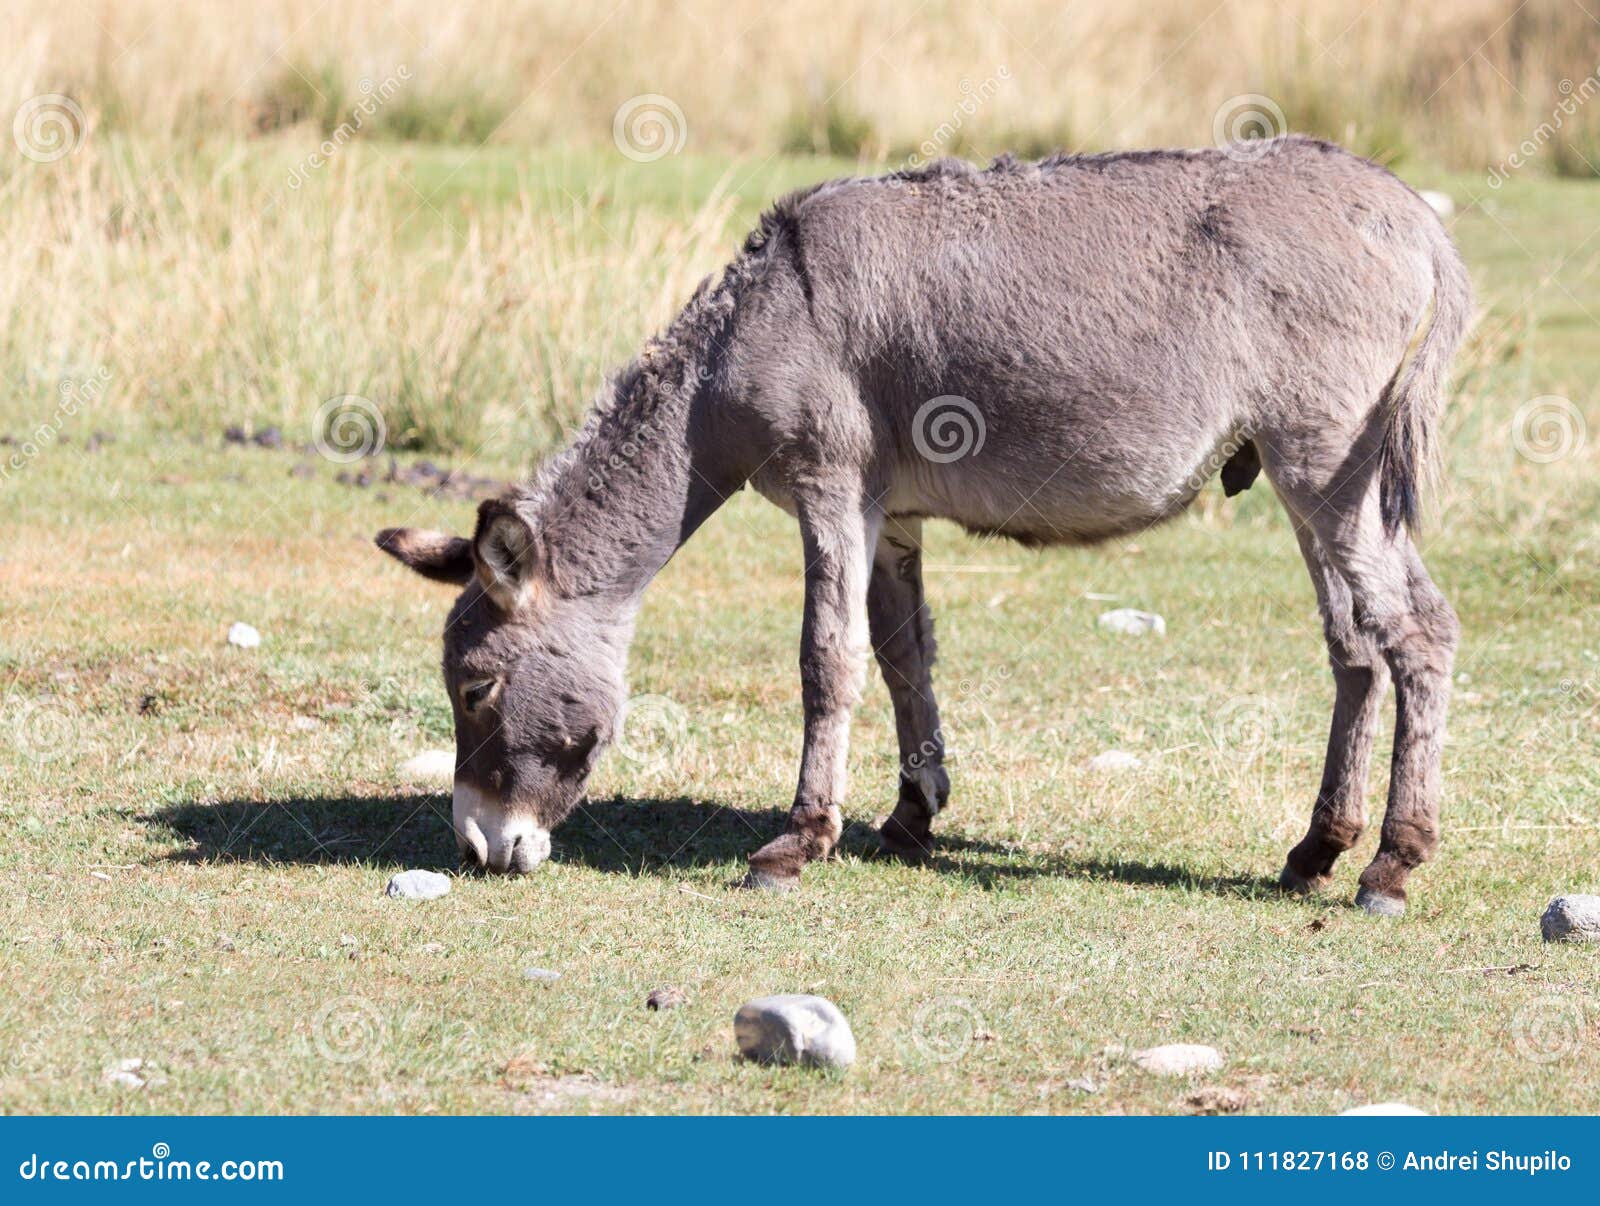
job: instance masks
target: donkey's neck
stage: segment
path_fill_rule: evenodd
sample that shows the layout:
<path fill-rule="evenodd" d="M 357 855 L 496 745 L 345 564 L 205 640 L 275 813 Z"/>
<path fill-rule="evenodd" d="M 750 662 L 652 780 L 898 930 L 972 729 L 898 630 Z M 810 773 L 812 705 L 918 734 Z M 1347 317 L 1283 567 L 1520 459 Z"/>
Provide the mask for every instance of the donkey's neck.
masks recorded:
<path fill-rule="evenodd" d="M 554 579 L 563 593 L 613 597 L 630 605 L 682 544 L 739 483 L 696 451 L 692 429 L 703 427 L 714 402 L 707 387 L 709 347 L 673 339 L 671 330 L 648 346 L 639 359 L 615 380 L 574 444 L 547 467 L 535 485 L 540 529 Z"/>

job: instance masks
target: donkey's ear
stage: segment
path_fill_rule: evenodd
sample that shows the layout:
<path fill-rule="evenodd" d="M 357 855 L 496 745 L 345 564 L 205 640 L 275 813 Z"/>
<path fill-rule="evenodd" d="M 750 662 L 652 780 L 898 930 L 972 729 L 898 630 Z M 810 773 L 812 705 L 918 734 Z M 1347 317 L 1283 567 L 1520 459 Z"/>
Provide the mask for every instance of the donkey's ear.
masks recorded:
<path fill-rule="evenodd" d="M 489 499 L 480 505 L 477 527 L 472 543 L 479 579 L 486 593 L 505 611 L 514 612 L 524 608 L 533 594 L 541 563 L 540 544 L 536 531 L 508 499 Z"/>
<path fill-rule="evenodd" d="M 433 531 L 407 528 L 392 528 L 381 531 L 374 540 L 378 547 L 418 573 L 433 580 L 460 585 L 470 580 L 474 567 L 472 544 L 468 540 Z"/>

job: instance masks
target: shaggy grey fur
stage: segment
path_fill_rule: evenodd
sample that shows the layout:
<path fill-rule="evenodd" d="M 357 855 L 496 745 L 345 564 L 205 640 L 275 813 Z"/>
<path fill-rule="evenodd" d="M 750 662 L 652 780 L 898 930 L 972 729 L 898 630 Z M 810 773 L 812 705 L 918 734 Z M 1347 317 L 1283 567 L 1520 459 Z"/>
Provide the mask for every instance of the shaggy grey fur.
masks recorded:
<path fill-rule="evenodd" d="M 1431 467 L 1442 387 L 1472 306 L 1467 273 L 1433 211 L 1390 173 L 1328 144 L 1291 136 L 1242 148 L 1000 160 L 986 171 L 953 161 L 881 178 L 838 180 L 782 199 L 765 216 L 739 255 L 612 384 L 577 441 L 523 489 L 484 507 L 473 542 L 402 530 L 382 533 L 379 544 L 424 573 L 469 584 L 447 627 L 445 669 L 458 715 L 458 779 L 547 828 L 569 813 L 623 700 L 623 664 L 641 592 L 674 552 L 727 496 L 747 482 L 799 518 L 807 568 L 801 662 L 806 738 L 789 832 L 752 855 L 751 883 L 792 885 L 806 860 L 827 856 L 840 834 L 849 715 L 872 647 L 893 696 L 902 757 L 900 800 L 882 838 L 892 852 L 919 854 L 949 790 L 931 675 L 935 645 L 920 576 L 920 523 L 934 517 L 1034 544 L 1091 542 L 1141 529 L 1180 512 L 1220 469 L 1233 492 L 1263 470 L 1289 511 L 1322 605 L 1337 691 L 1327 762 L 1308 835 L 1289 856 L 1285 885 L 1317 889 L 1365 824 L 1363 792 L 1382 689 L 1392 674 L 1399 712 L 1389 804 L 1378 855 L 1362 877 L 1363 902 L 1379 913 L 1403 908 L 1405 876 L 1436 844 L 1440 754 L 1457 622 L 1424 570 L 1408 535 Z M 460 689 L 487 681 L 494 700 L 465 709 Z"/>

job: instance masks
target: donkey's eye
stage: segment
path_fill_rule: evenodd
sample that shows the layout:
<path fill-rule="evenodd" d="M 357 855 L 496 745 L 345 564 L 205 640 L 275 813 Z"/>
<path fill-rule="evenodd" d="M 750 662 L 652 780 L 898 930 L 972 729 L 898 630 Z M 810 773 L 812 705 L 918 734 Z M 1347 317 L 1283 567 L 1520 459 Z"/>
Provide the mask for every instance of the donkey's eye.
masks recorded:
<path fill-rule="evenodd" d="M 474 711 L 487 701 L 495 692 L 499 684 L 496 679 L 486 679 L 465 684 L 459 692 L 463 708 L 469 713 Z"/>

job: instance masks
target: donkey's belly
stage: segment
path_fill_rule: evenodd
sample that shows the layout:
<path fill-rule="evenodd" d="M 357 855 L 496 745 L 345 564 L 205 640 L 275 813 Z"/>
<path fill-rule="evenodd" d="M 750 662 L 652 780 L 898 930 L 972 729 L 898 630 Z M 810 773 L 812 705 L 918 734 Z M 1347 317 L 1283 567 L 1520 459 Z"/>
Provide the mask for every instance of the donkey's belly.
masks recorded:
<path fill-rule="evenodd" d="M 983 444 L 952 460 L 929 459 L 923 448 L 902 464 L 885 500 L 889 512 L 950 520 L 978 533 L 1005 536 L 1030 544 L 1089 544 L 1148 528 L 1183 511 L 1228 458 L 1228 434 L 1195 433 L 1183 439 L 1061 438 L 1058 432 L 1038 432 L 1033 439 L 991 434 Z"/>

